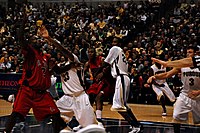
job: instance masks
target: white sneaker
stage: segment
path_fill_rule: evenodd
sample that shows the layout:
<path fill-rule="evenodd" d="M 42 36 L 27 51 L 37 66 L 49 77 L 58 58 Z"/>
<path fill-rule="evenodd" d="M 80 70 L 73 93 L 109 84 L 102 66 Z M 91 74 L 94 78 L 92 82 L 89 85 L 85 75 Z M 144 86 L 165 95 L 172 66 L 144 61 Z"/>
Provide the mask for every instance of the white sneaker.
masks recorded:
<path fill-rule="evenodd" d="M 74 133 L 75 132 L 79 131 L 82 127 L 83 126 L 79 125 L 73 128 Z"/>
<path fill-rule="evenodd" d="M 60 133 L 73 133 L 73 131 L 65 129 L 64 129 L 59 132 Z"/>
<path fill-rule="evenodd" d="M 110 109 L 111 111 L 115 111 L 126 112 L 126 110 L 127 112 L 126 107 L 116 108 L 111 107 Z"/>
<path fill-rule="evenodd" d="M 104 128 L 103 124 L 100 122 L 98 122 L 98 126 L 102 127 L 103 128 Z"/>
<path fill-rule="evenodd" d="M 131 133 L 139 133 L 140 132 L 140 128 L 138 127 L 132 127 L 132 131 L 128 132 Z"/>
<path fill-rule="evenodd" d="M 95 124 L 90 124 L 92 125 L 89 125 L 81 129 L 77 132 L 75 133 L 106 133 L 105 129 Z"/>
<path fill-rule="evenodd" d="M 167 114 L 168 113 L 164 112 L 163 111 L 162 116 L 167 116 Z"/>

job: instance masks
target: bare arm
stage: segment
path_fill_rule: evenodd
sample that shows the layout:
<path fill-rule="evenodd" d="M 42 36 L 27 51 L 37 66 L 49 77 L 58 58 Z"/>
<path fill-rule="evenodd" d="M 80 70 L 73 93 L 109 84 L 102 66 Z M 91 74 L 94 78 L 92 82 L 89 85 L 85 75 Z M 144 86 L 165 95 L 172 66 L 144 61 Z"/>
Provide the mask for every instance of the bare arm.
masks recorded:
<path fill-rule="evenodd" d="M 74 57 L 71 51 L 67 50 L 64 46 L 62 46 L 60 42 L 54 39 L 49 36 L 48 38 L 45 38 L 52 43 L 65 57 L 71 59 L 69 60 L 74 61 Z"/>
<path fill-rule="evenodd" d="M 157 79 L 161 79 L 159 80 L 169 78 L 178 73 L 180 70 L 179 68 L 173 68 L 173 69 L 167 72 L 155 75 L 156 80 Z"/>
<path fill-rule="evenodd" d="M 178 73 L 180 70 L 179 68 L 173 68 L 173 69 L 167 72 L 154 75 L 148 78 L 150 79 L 147 80 L 147 84 L 148 82 L 149 84 L 153 82 L 153 80 L 157 79 L 160 80 L 164 79 L 169 78 Z"/>
<path fill-rule="evenodd" d="M 20 44 L 22 48 L 26 48 L 28 43 L 27 42 L 25 38 L 25 34 L 24 36 L 25 30 L 25 25 L 27 21 L 27 16 L 26 11 L 24 6 L 23 13 L 23 19 L 18 30 L 17 31 L 18 38 L 19 44 Z"/>
<path fill-rule="evenodd" d="M 65 57 L 71 59 L 69 60 L 74 61 L 74 57 L 71 51 L 67 50 L 64 46 L 62 46 L 60 42 L 50 37 L 46 28 L 44 27 L 46 26 L 43 26 L 39 29 L 38 34 L 46 39 L 54 45 Z"/>
<path fill-rule="evenodd" d="M 193 67 L 193 61 L 191 57 L 187 58 L 184 58 L 179 60 L 171 61 L 164 61 L 154 58 L 152 58 L 153 61 L 163 65 L 165 67 L 175 67 L 179 68 L 186 67 Z"/>

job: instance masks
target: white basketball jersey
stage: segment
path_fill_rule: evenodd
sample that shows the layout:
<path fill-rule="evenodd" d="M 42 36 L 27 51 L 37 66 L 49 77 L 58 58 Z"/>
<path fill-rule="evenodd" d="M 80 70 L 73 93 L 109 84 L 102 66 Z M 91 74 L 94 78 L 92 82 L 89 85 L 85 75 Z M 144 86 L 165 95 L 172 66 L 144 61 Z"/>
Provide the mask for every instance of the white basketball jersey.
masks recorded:
<path fill-rule="evenodd" d="M 153 72 L 154 75 L 166 72 L 166 67 L 165 69 L 162 65 L 160 69 L 159 69 L 155 64 L 150 67 L 152 68 L 154 73 Z M 161 80 L 156 79 L 155 82 L 159 84 L 162 84 L 166 82 L 166 80 L 165 79 Z"/>
<path fill-rule="evenodd" d="M 184 88 L 182 89 L 182 93 L 187 95 L 187 93 L 191 90 L 199 90 L 200 88 L 200 72 L 199 68 L 193 68 L 195 69 L 191 68 L 187 67 L 188 68 L 181 68 L 181 80 L 183 84 Z"/>
<path fill-rule="evenodd" d="M 111 73 L 114 78 L 115 78 L 119 75 L 122 74 L 126 74 L 127 76 L 128 72 L 128 64 L 127 60 L 123 51 L 120 47 L 116 46 L 113 46 L 109 51 L 108 55 L 104 61 L 110 64 L 111 66 Z"/>
<path fill-rule="evenodd" d="M 80 70 L 77 70 L 77 68 L 72 68 L 66 72 L 62 74 L 61 75 L 62 88 L 65 94 L 73 94 L 74 92 L 78 92 L 84 90 L 83 85 L 82 87 L 81 82 L 80 80 L 84 81 L 82 80 L 84 80 L 83 75 L 83 68 L 80 68 Z M 74 56 L 74 62 L 81 62 L 79 61 L 77 56 L 73 54 Z M 82 72 L 80 74 L 82 75 L 78 76 L 78 71 Z M 69 61 L 65 63 L 67 64 L 66 65 L 70 64 L 70 61 Z"/>
<path fill-rule="evenodd" d="M 200 56 L 198 55 L 197 55 L 193 57 L 193 64 L 195 67 L 200 68 Z"/>

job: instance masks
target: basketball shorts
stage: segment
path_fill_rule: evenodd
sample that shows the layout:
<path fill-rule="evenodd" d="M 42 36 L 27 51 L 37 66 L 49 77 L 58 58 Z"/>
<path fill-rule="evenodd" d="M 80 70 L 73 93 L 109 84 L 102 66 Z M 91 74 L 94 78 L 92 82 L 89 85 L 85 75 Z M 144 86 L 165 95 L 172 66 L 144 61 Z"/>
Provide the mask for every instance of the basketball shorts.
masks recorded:
<path fill-rule="evenodd" d="M 90 103 L 88 95 L 84 92 L 83 93 L 76 97 L 74 96 L 63 95 L 56 103 L 56 104 L 59 109 L 62 115 L 62 113 L 70 112 L 74 113 L 75 116 L 77 120 L 82 127 L 85 127 L 96 122 L 96 117 L 94 113 L 94 110 Z M 68 119 L 70 119 L 69 117 Z"/>

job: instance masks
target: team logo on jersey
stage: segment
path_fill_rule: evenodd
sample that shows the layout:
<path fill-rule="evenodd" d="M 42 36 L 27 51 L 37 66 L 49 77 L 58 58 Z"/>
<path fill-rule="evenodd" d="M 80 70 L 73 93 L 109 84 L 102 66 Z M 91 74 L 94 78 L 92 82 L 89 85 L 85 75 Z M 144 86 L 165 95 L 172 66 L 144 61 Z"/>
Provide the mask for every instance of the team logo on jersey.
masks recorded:
<path fill-rule="evenodd" d="M 196 77 L 200 77 L 200 72 L 195 72 L 192 71 L 188 72 L 183 72 L 183 76 L 187 76 L 185 77 L 191 76 Z"/>
<path fill-rule="evenodd" d="M 53 112 L 55 112 L 55 108 L 51 107 L 50 106 L 50 111 Z"/>

